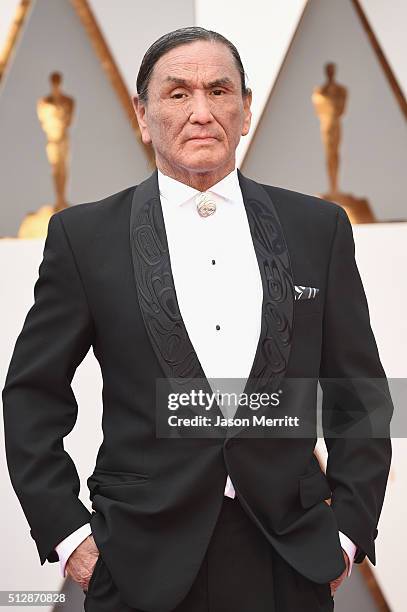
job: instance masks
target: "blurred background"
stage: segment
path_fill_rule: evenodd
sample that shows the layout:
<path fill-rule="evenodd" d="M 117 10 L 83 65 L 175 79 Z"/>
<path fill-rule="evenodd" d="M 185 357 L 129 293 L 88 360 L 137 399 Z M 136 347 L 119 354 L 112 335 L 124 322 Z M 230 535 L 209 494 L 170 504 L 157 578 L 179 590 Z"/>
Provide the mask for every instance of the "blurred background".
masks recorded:
<path fill-rule="evenodd" d="M 251 132 L 238 144 L 237 165 L 245 175 L 258 181 L 332 199 L 345 207 L 353 224 L 357 261 L 368 298 L 371 322 L 388 379 L 406 379 L 407 319 L 405 315 L 407 252 L 407 200 L 405 184 L 407 169 L 407 2 L 403 0 L 241 0 L 223 3 L 213 0 L 151 0 L 147 3 L 131 0 L 0 0 L 0 271 L 2 279 L 0 341 L 0 381 L 3 385 L 14 344 L 33 299 L 33 289 L 41 259 L 49 216 L 62 208 L 97 200 L 144 180 L 155 168 L 152 150 L 142 145 L 131 102 L 140 62 L 148 46 L 166 31 L 196 24 L 219 32 L 231 40 L 239 50 L 253 95 Z M 405 610 L 403 555 L 407 542 L 404 523 L 407 493 L 402 491 L 407 467 L 407 444 L 394 432 L 392 469 L 376 542 L 377 565 L 373 567 L 367 559 L 358 565 L 335 596 L 336 610 Z M 65 590 L 69 595 L 65 610 L 81 610 L 82 591 L 60 577 L 58 564 L 40 565 L 28 526 L 9 481 L 3 451 L 0 460 L 2 510 L 0 566 L 0 590 Z M 81 499 L 90 507 L 85 479 L 92 471 L 101 436 L 100 424 L 102 380 L 94 354 L 88 354 L 74 376 L 73 387 L 79 406 L 78 424 L 65 441 L 82 480 Z M 322 439 L 317 445 L 322 460 L 327 459 Z"/>

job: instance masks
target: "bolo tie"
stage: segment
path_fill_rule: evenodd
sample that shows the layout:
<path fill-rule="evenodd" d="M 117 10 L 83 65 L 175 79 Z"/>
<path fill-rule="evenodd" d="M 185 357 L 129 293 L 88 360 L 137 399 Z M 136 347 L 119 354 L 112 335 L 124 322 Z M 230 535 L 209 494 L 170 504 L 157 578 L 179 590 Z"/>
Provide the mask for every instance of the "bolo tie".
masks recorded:
<path fill-rule="evenodd" d="M 198 214 L 202 217 L 207 217 L 213 215 L 216 211 L 216 202 L 212 199 L 211 194 L 206 192 L 201 192 L 196 198 L 196 205 Z"/>

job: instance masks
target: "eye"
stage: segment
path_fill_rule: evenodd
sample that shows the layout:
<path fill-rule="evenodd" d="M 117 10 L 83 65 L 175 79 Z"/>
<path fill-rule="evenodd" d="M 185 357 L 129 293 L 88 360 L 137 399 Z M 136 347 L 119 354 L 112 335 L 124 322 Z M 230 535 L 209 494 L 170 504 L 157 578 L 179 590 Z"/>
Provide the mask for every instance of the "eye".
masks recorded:
<path fill-rule="evenodd" d="M 179 93 L 174 94 L 170 97 L 173 99 L 182 99 L 182 96 L 187 95 L 184 93 L 179 92 Z"/>
<path fill-rule="evenodd" d="M 226 93 L 222 90 L 218 89 L 217 90 L 213 90 L 212 93 L 214 93 L 217 97 L 221 97 L 217 94 L 222 94 Z"/>

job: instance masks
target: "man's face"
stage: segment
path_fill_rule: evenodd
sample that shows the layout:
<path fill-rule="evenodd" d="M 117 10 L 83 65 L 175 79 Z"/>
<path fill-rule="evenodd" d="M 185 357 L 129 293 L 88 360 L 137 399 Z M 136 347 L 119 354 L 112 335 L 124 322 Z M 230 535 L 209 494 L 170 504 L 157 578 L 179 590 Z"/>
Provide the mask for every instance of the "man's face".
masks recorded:
<path fill-rule="evenodd" d="M 230 51 L 224 44 L 205 41 L 197 41 L 174 48 L 162 56 L 155 65 L 148 88 L 148 101 L 145 107 L 136 96 L 133 100 L 144 144 L 152 143 L 156 156 L 157 167 L 170 171 L 191 173 L 220 171 L 224 168 L 234 169 L 235 151 L 241 136 L 249 132 L 251 117 L 251 94 L 242 97 L 240 75 Z"/>

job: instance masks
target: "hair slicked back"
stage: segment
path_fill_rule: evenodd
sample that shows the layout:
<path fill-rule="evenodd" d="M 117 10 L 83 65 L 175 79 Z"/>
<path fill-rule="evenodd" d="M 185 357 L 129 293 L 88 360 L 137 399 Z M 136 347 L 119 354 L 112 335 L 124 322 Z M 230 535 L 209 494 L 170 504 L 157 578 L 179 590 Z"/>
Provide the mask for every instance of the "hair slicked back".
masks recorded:
<path fill-rule="evenodd" d="M 146 104 L 148 100 L 148 88 L 154 67 L 158 60 L 167 52 L 179 46 L 195 42 L 200 40 L 212 42 L 217 42 L 225 45 L 230 50 L 240 75 L 242 96 L 246 96 L 250 91 L 246 85 L 246 76 L 238 50 L 227 38 L 217 32 L 196 26 L 191 26 L 178 29 L 165 34 L 155 41 L 147 50 L 142 60 L 136 82 L 136 87 L 139 99 L 142 103 Z"/>

